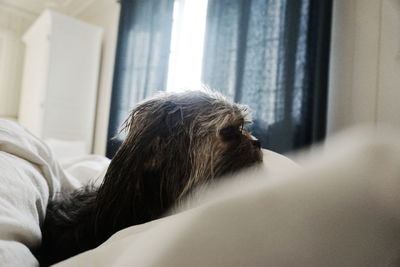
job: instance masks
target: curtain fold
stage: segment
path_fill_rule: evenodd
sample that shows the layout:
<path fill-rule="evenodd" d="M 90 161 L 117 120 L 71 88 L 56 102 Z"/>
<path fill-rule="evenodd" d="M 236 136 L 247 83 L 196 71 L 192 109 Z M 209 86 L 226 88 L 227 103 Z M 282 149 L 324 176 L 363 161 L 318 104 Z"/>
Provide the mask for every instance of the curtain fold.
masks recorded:
<path fill-rule="evenodd" d="M 107 152 L 107 156 L 111 158 L 114 154 L 122 141 L 118 136 L 119 128 L 135 104 L 159 91 L 164 91 L 166 87 L 171 34 L 174 0 L 122 0 L 119 27 L 117 49 L 114 73 L 108 135 Z"/>
<path fill-rule="evenodd" d="M 251 128 L 254 135 L 259 138 L 265 148 L 284 153 L 307 146 L 323 139 L 325 135 L 329 48 L 332 1 L 302 0 L 209 0 L 208 7 L 202 79 L 205 84 L 221 92 L 233 100 L 250 106 L 253 111 L 253 124 Z"/>

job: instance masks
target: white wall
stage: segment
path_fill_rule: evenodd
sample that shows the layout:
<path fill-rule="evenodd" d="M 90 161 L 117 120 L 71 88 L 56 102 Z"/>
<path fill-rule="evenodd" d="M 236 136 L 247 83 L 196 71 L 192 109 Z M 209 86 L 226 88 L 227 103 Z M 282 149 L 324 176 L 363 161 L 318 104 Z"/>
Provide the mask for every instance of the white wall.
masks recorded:
<path fill-rule="evenodd" d="M 24 51 L 24 46 L 21 39 L 24 32 L 33 21 L 35 17 L 17 12 L 17 11 L 0 6 L 0 117 L 6 117 L 16 119 L 18 112 L 21 83 Z"/>
<path fill-rule="evenodd" d="M 383 123 L 400 126 L 400 0 L 335 0 L 334 5 L 334 16 L 332 36 L 332 43 L 328 116 L 328 135 L 353 125 L 364 123 L 378 124 Z"/>
<path fill-rule="evenodd" d="M 102 27 L 104 31 L 103 36 L 102 61 L 101 66 L 97 104 L 97 110 L 94 143 L 94 153 L 103 155 L 105 154 L 108 126 L 108 121 L 111 97 L 112 82 L 114 67 L 114 63 L 119 17 L 120 6 L 117 2 L 117 0 L 98 0 L 77 16 L 77 18 Z"/>

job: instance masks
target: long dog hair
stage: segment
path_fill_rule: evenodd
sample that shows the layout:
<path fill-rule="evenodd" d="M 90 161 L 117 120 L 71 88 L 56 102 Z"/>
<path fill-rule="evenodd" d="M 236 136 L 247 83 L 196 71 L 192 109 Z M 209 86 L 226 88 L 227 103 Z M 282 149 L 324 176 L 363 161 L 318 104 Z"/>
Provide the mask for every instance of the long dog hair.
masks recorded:
<path fill-rule="evenodd" d="M 262 161 L 262 156 L 259 143 L 243 126 L 249 122 L 247 118 L 249 112 L 246 106 L 230 103 L 220 95 L 212 92 L 188 91 L 182 93 L 162 94 L 140 104 L 132 111 L 124 126 L 127 136 L 111 162 L 104 179 L 100 187 L 88 186 L 69 195 L 60 195 L 49 202 L 46 216 L 42 229 L 43 236 L 42 245 L 37 254 L 38 258 L 42 265 L 52 264 L 99 245 L 117 231 L 130 226 L 140 224 L 162 217 L 172 206 L 180 203 L 196 188 L 224 175 Z"/>

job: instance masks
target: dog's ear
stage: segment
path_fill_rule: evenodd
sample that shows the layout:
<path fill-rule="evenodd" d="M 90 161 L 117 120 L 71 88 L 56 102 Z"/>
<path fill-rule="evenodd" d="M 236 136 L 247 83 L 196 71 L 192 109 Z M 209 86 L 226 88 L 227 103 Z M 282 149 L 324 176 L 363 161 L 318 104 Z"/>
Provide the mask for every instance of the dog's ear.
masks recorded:
<path fill-rule="evenodd" d="M 181 105 L 169 100 L 162 103 L 150 100 L 136 107 L 130 114 L 128 118 L 124 123 L 122 129 L 127 134 L 127 138 L 132 137 L 138 138 L 139 137 L 153 137 L 159 136 L 163 138 L 167 138 L 171 136 L 176 136 L 182 133 L 184 126 L 184 107 Z"/>
<path fill-rule="evenodd" d="M 163 121 L 159 122 L 162 127 L 160 133 L 162 137 L 167 138 L 173 136 L 177 136 L 181 134 L 183 130 L 184 124 L 184 120 L 183 107 L 171 101 L 166 101 L 164 105 L 164 111 Z"/>
<path fill-rule="evenodd" d="M 111 162 L 101 186 L 98 191 L 98 196 L 96 216 L 97 233 L 110 233 L 132 224 L 141 223 L 160 216 L 160 212 L 164 210 L 172 203 L 174 196 L 172 192 L 179 192 L 175 187 L 180 187 L 183 181 L 173 181 L 173 177 L 182 177 L 181 172 L 189 170 L 187 157 L 184 153 L 189 147 L 189 140 L 185 135 L 185 120 L 183 107 L 172 102 L 157 99 L 144 102 L 134 109 L 125 123 L 124 128 L 127 133 L 126 138 Z"/>

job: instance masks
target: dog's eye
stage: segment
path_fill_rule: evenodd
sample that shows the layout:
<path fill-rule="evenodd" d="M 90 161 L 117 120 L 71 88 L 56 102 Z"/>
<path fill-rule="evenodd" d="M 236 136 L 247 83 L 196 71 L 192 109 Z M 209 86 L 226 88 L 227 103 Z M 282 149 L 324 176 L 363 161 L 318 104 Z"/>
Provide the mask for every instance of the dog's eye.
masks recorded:
<path fill-rule="evenodd" d="M 222 138 L 227 141 L 237 138 L 242 134 L 243 129 L 243 125 L 241 125 L 237 127 L 233 126 L 229 126 L 224 128 L 219 131 L 221 132 L 219 132 Z"/>
<path fill-rule="evenodd" d="M 243 122 L 239 127 L 240 134 L 241 133 L 243 133 L 245 127 Z"/>

